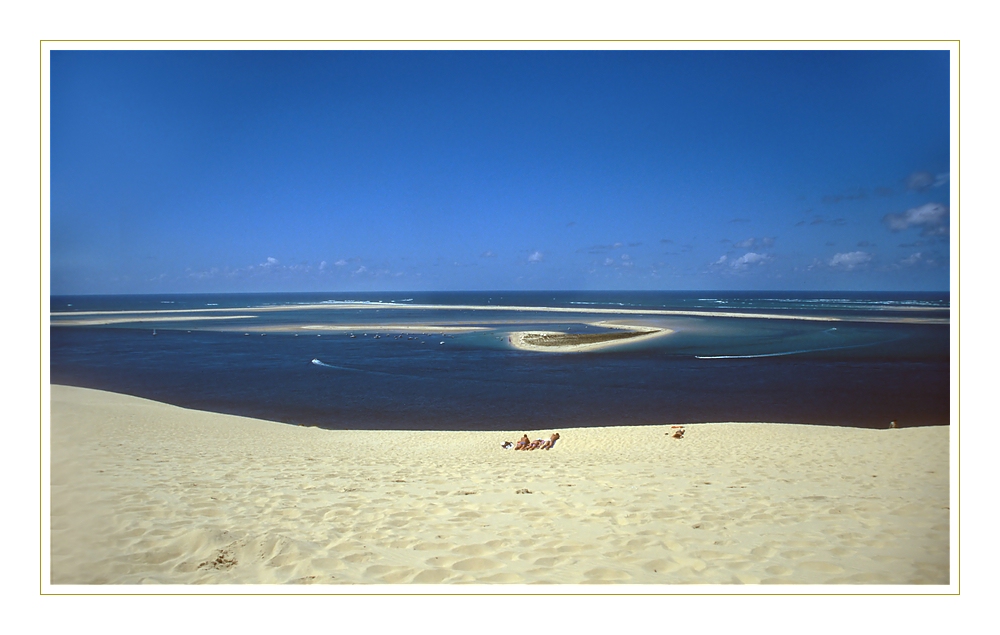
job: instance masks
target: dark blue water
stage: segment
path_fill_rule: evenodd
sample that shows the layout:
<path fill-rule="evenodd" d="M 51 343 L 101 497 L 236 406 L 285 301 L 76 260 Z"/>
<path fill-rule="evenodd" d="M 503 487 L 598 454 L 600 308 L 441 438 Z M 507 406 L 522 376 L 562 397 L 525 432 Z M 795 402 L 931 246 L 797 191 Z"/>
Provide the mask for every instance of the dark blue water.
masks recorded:
<path fill-rule="evenodd" d="M 314 294 L 186 296 L 52 296 L 51 382 L 131 394 L 191 408 L 332 428 L 510 430 L 588 426 L 735 421 L 761 421 L 880 427 L 895 419 L 903 426 L 949 424 L 949 335 L 947 294 L 754 294 L 709 292 L 673 293 L 476 293 Z M 611 318 L 672 328 L 675 333 L 648 342 L 588 353 L 558 354 L 509 349 L 505 335 L 527 321 L 532 329 L 584 332 L 600 330 L 585 323 Z M 722 310 L 773 315 L 842 318 L 837 322 L 658 314 L 621 316 L 503 310 L 364 308 L 253 312 L 253 308 L 347 301 L 419 305 L 479 305 L 646 310 Z M 65 312 L 248 309 L 217 315 L 253 315 L 238 320 L 125 323 L 103 326 L 58 326 Z M 434 336 L 368 332 L 276 332 L 267 328 L 300 329 L 303 325 L 474 324 L 487 330 Z M 142 314 L 146 317 L 191 317 L 205 314 Z"/>

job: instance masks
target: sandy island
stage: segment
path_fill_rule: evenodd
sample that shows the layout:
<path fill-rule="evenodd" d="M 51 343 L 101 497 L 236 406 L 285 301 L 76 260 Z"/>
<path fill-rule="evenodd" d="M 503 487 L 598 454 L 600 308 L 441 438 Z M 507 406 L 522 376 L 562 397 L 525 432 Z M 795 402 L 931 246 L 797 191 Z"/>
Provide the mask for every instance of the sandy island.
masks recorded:
<path fill-rule="evenodd" d="M 590 325 L 612 330 L 596 333 L 567 333 L 548 331 L 521 331 L 509 333 L 509 341 L 513 347 L 524 350 L 547 352 L 585 352 L 618 346 L 659 337 L 674 332 L 670 329 L 605 322 L 597 322 Z"/>
<path fill-rule="evenodd" d="M 671 439 L 669 426 L 564 429 L 554 450 L 526 452 L 500 449 L 502 441 L 519 439 L 521 429 L 495 432 L 330 431 L 189 410 L 133 397 L 79 388 L 51 386 L 51 580 L 52 584 L 229 583 L 381 584 L 437 583 L 847 584 L 947 584 L 949 580 L 949 427 L 882 430 L 774 424 L 689 424 L 683 439 Z M 548 438 L 547 431 L 528 431 L 530 438 Z"/>

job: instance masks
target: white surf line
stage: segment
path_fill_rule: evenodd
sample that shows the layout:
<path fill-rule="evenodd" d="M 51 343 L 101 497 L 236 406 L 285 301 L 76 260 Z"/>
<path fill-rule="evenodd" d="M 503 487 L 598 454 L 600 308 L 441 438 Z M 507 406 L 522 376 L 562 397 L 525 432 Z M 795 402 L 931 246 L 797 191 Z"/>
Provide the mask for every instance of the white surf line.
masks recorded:
<path fill-rule="evenodd" d="M 695 356 L 696 359 L 712 360 L 715 359 L 744 359 L 788 356 L 814 352 L 822 352 L 836 350 L 842 350 L 874 346 L 884 344 L 893 343 L 907 339 L 904 337 L 894 338 L 894 339 L 872 342 L 839 346 L 797 350 L 793 351 L 754 354 L 734 355 Z"/>
<path fill-rule="evenodd" d="M 228 320 L 256 318 L 260 316 L 252 315 L 238 315 L 234 316 L 227 316 L 157 317 L 116 318 L 100 319 L 70 320 L 55 320 L 50 323 L 53 326 L 84 326 L 131 323 L 145 323 L 178 322 L 216 320 Z"/>
<path fill-rule="evenodd" d="M 832 322 L 900 323 L 949 324 L 949 318 L 913 318 L 788 315 L 784 314 L 719 311 L 652 309 L 625 309 L 570 307 L 552 307 L 488 305 L 434 305 L 382 303 L 343 303 L 337 304 L 293 305 L 244 308 L 186 309 L 137 311 L 106 311 L 49 313 L 53 317 L 92 315 L 132 315 L 203 312 L 226 312 L 251 310 L 257 312 L 308 310 L 379 310 L 384 309 L 494 311 L 571 313 L 609 315 L 642 315 L 665 316 L 719 317 L 757 319 Z"/>
<path fill-rule="evenodd" d="M 370 331 L 391 332 L 395 331 L 404 332 L 428 333 L 441 332 L 460 332 L 492 330 L 488 327 L 476 326 L 446 326 L 429 324 L 409 325 L 374 324 L 356 325 L 319 325 L 306 325 L 274 328 L 337 331 Z"/>

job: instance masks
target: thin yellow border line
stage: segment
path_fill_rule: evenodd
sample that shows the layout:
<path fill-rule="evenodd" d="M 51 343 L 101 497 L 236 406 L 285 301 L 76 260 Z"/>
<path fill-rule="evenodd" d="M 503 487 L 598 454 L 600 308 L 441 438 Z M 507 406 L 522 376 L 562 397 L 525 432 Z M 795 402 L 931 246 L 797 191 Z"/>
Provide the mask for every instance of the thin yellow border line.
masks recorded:
<path fill-rule="evenodd" d="M 44 269 L 44 185 L 43 181 L 44 157 L 43 82 L 44 41 L 39 41 L 39 48 L 39 235 L 39 273 L 39 350 L 41 358 L 44 345 L 43 339 L 45 335 L 43 310 L 44 306 L 44 281 L 41 274 Z M 43 502 L 44 492 L 42 485 L 44 481 L 44 423 L 43 419 L 44 393 L 44 359 L 40 358 L 39 375 L 39 415 L 40 419 L 39 436 L 39 479 L 40 484 L 39 495 L 39 594 L 43 596 L 43 586 L 44 574 L 42 569 L 44 560 L 43 554 L 44 538 L 44 506 Z"/>
<path fill-rule="evenodd" d="M 960 376 L 961 372 L 960 355 L 961 328 L 960 323 L 961 310 L 960 273 L 960 236 L 961 214 L 960 210 L 961 186 L 960 170 L 961 156 L 961 147 L 960 120 L 961 116 L 960 41 L 957 42 L 957 110 L 956 116 L 957 134 L 956 144 L 957 148 L 956 166 L 958 170 L 958 182 L 956 200 L 958 204 L 957 221 L 958 234 L 956 238 L 956 248 L 959 254 L 956 260 L 957 294 L 957 335 L 958 348 L 956 352 L 957 372 L 957 402 L 956 441 L 957 445 L 956 458 L 958 464 L 956 484 L 958 508 L 956 512 L 957 536 L 956 542 L 957 556 L 956 561 L 957 595 L 961 595 L 960 558 L 961 551 L 960 538 L 961 515 L 960 492 L 960 456 L 961 450 L 960 437 L 961 433 L 960 414 L 961 407 L 960 392 Z"/>
<path fill-rule="evenodd" d="M 748 40 L 39 40 L 39 218 L 40 276 L 39 280 L 40 324 L 39 344 L 41 353 L 44 334 L 42 309 L 44 305 L 42 272 L 44 259 L 43 248 L 43 145 L 44 141 L 43 100 L 43 74 L 44 44 L 58 42 L 296 42 L 337 42 L 346 43 L 369 42 L 379 43 L 398 42 L 436 42 L 459 43 L 490 42 L 580 42 L 666 43 L 675 42 L 947 42 L 956 44 L 958 61 L 957 82 L 958 111 L 957 115 L 958 181 L 957 200 L 959 204 L 957 247 L 959 254 L 957 268 L 958 304 L 957 308 L 958 370 L 956 438 L 958 442 L 957 455 L 959 466 L 957 479 L 958 499 L 956 547 L 959 553 L 956 562 L 957 591 L 953 593 L 689 593 L 611 593 L 526 593 L 522 592 L 414 593 L 201 593 L 45 593 L 43 589 L 42 553 L 43 539 L 42 519 L 43 442 L 43 369 L 41 363 L 39 373 L 39 455 L 40 459 L 39 520 L 39 595 L 46 596 L 224 596 L 372 596 L 385 597 L 456 596 L 518 596 L 533 595 L 581 597 L 614 595 L 627 596 L 729 596 L 841 596 L 845 597 L 900 596 L 914 597 L 925 596 L 940 597 L 961 596 L 960 533 L 961 516 L 960 493 L 960 296 L 960 180 L 961 148 L 960 122 L 961 116 L 960 39 L 922 40 Z"/>

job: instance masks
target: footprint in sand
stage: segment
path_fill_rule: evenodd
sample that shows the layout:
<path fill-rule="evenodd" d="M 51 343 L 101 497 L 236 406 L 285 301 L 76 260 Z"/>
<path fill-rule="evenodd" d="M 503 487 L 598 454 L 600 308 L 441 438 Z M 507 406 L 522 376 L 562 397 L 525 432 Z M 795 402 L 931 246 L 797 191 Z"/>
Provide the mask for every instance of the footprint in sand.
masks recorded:
<path fill-rule="evenodd" d="M 705 562 L 699 559 L 682 557 L 675 557 L 674 559 L 680 566 L 690 568 L 696 572 L 700 572 L 705 570 L 707 566 Z"/>
<path fill-rule="evenodd" d="M 346 568 L 346 566 L 342 560 L 335 558 L 314 558 L 309 562 L 313 568 L 318 571 L 323 571 L 338 570 Z"/>
<path fill-rule="evenodd" d="M 790 550 L 781 553 L 781 556 L 787 559 L 800 559 L 806 557 L 815 555 L 813 552 L 800 550 Z"/>
<path fill-rule="evenodd" d="M 412 548 L 419 551 L 447 551 L 454 548 L 453 544 L 445 542 L 427 542 L 423 543 L 416 543 Z"/>
<path fill-rule="evenodd" d="M 757 577 L 752 575 L 740 573 L 733 576 L 731 582 L 735 584 L 760 584 L 761 580 Z"/>
<path fill-rule="evenodd" d="M 382 576 L 381 579 L 387 583 L 394 584 L 407 582 L 413 576 L 413 570 L 408 568 L 401 568 L 400 570 L 394 571 Z"/>
<path fill-rule="evenodd" d="M 584 550 L 584 547 L 576 545 L 563 545 L 556 548 L 559 553 L 576 553 Z"/>
<path fill-rule="evenodd" d="M 393 571 L 397 568 L 386 565 L 374 565 L 370 566 L 365 570 L 364 575 L 368 577 L 376 577 L 384 575 Z"/>
<path fill-rule="evenodd" d="M 524 580 L 523 576 L 515 573 L 500 573 L 482 579 L 481 582 L 492 583 L 516 583 L 523 582 Z"/>
<path fill-rule="evenodd" d="M 426 565 L 434 567 L 448 567 L 460 559 L 455 557 L 445 556 L 435 556 L 425 561 Z"/>
<path fill-rule="evenodd" d="M 892 582 L 892 578 L 883 573 L 859 573 L 848 577 L 846 581 L 850 583 L 869 584 L 884 584 Z"/>
<path fill-rule="evenodd" d="M 643 569 L 653 573 L 664 574 L 673 572 L 682 568 L 680 564 L 666 559 L 655 559 L 657 560 L 652 560 L 643 565 Z"/>
<path fill-rule="evenodd" d="M 737 561 L 735 562 L 730 562 L 725 564 L 726 568 L 736 571 L 744 571 L 752 567 L 753 563 L 746 561 Z"/>
<path fill-rule="evenodd" d="M 535 566 L 542 567 L 553 567 L 568 561 L 568 558 L 564 556 L 559 556 L 555 557 L 544 557 L 536 559 L 533 563 Z"/>
<path fill-rule="evenodd" d="M 597 582 L 603 582 L 622 581 L 631 579 L 631 576 L 626 572 L 614 569 L 600 567 L 586 571 L 584 574 L 588 581 Z"/>
<path fill-rule="evenodd" d="M 459 561 L 455 563 L 451 566 L 452 569 L 462 571 L 482 571 L 492 569 L 501 566 L 500 564 L 490 559 L 482 558 L 477 557 Z"/>
<path fill-rule="evenodd" d="M 691 553 L 692 556 L 702 560 L 730 560 L 736 557 L 732 554 L 718 551 L 706 550 Z"/>
<path fill-rule="evenodd" d="M 818 561 L 809 561 L 798 564 L 799 568 L 809 571 L 831 574 L 841 573 L 845 570 L 841 567 L 831 563 Z"/>
<path fill-rule="evenodd" d="M 486 545 L 479 544 L 477 545 L 465 545 L 454 548 L 452 552 L 459 554 L 469 556 L 482 556 L 495 551 Z"/>
<path fill-rule="evenodd" d="M 411 581 L 415 583 L 438 583 L 442 582 L 452 574 L 445 570 L 441 569 L 434 569 L 430 570 L 424 570 L 417 574 Z"/>

